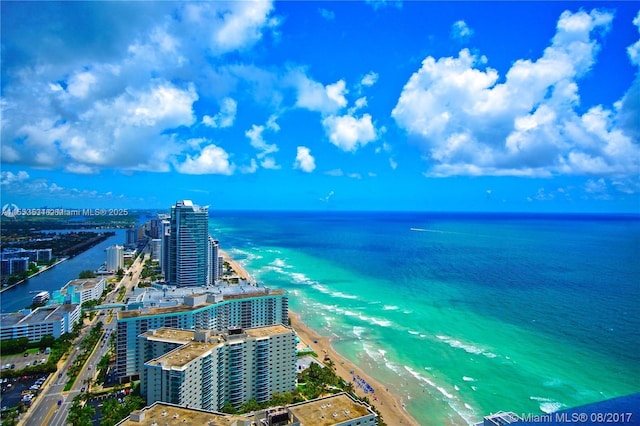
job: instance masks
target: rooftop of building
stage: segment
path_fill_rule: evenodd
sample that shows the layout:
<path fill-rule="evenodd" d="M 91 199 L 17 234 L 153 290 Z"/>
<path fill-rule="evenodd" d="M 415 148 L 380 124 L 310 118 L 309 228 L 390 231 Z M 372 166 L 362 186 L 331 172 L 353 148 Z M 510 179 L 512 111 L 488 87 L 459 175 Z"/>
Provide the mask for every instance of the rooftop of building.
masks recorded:
<path fill-rule="evenodd" d="M 147 316 L 161 315 L 165 315 L 175 313 L 185 312 L 193 310 L 199 307 L 194 307 L 182 304 L 175 306 L 164 307 L 146 308 L 134 310 L 118 311 L 117 319 L 123 319 Z"/>
<path fill-rule="evenodd" d="M 202 212 L 206 213 L 208 210 L 208 206 L 200 206 L 196 204 L 194 204 L 192 200 L 180 200 L 178 201 L 177 201 L 175 206 L 172 206 L 172 208 L 183 208 L 185 207 L 193 209 L 194 212 Z"/>
<path fill-rule="evenodd" d="M 194 331 L 178 329 L 174 328 L 162 328 L 158 329 L 150 330 L 141 335 L 150 340 L 164 341 L 168 341 L 176 343 L 185 343 L 193 340 L 195 333 Z"/>
<path fill-rule="evenodd" d="M 0 327 L 3 328 L 10 327 L 16 324 L 27 315 L 24 314 L 19 312 L 14 312 L 16 313 L 9 313 L 0 315 Z"/>
<path fill-rule="evenodd" d="M 183 345 L 163 355 L 146 363 L 153 366 L 161 366 L 164 368 L 169 369 L 174 367 L 181 368 L 191 361 L 205 355 L 212 349 L 224 343 L 224 341 L 231 341 L 232 337 L 227 334 L 222 335 L 206 330 L 202 330 L 197 332 L 172 328 L 160 328 L 162 329 L 151 330 L 141 334 L 145 339 L 158 341 L 175 343 Z M 293 333 L 293 330 L 281 324 L 240 330 L 243 332 L 237 337 L 257 338 L 268 337 L 278 335 L 285 333 Z M 196 334 L 207 335 L 206 341 L 202 341 Z"/>
<path fill-rule="evenodd" d="M 184 408 L 171 404 L 157 402 L 139 412 L 134 412 L 127 418 L 117 425 L 120 426 L 144 426 L 173 424 L 207 426 L 228 426 L 243 425 L 247 423 L 247 418 L 238 416 L 204 411 L 202 410 Z"/>
<path fill-rule="evenodd" d="M 89 278 L 87 279 L 75 279 L 68 282 L 66 286 L 69 286 L 80 287 L 84 290 L 88 290 L 93 288 L 97 285 L 102 281 L 105 279 L 103 278 Z"/>
<path fill-rule="evenodd" d="M 354 400 L 347 393 L 341 393 L 335 395 L 294 405 L 288 407 L 289 411 L 299 420 L 302 425 L 327 426 L 356 419 L 373 413 L 367 406 Z"/>
<path fill-rule="evenodd" d="M 132 309 L 118 312 L 118 319 L 122 319 L 184 312 L 207 306 L 227 300 L 236 300 L 246 298 L 266 297 L 276 295 L 285 295 L 285 290 L 273 290 L 266 287 L 243 286 L 239 285 L 184 287 L 180 287 L 165 285 L 156 285 L 150 288 L 137 288 L 130 300 L 130 304 L 142 305 L 142 308 Z M 193 306 L 185 303 L 185 298 L 192 298 L 206 295 L 206 302 Z"/>
<path fill-rule="evenodd" d="M 0 327 L 10 327 L 19 324 L 25 325 L 30 324 L 51 322 L 60 320 L 64 314 L 67 314 L 74 311 L 79 306 L 76 304 L 65 304 L 61 305 L 49 305 L 37 308 L 29 313 L 21 312 L 2 315 L 0 318 Z"/>
<path fill-rule="evenodd" d="M 276 325 L 253 328 L 244 329 L 243 331 L 251 338 L 256 338 L 267 337 L 281 334 L 290 333 L 294 333 L 293 329 L 292 329 L 281 324 Z"/>
<path fill-rule="evenodd" d="M 155 366 L 162 366 L 163 368 L 170 369 L 174 367 L 179 368 L 183 367 L 190 362 L 204 355 L 219 344 L 218 342 L 210 343 L 193 341 L 185 344 L 153 360 L 144 363 Z"/>
<path fill-rule="evenodd" d="M 134 412 L 128 417 L 120 422 L 116 426 L 146 426 L 176 424 L 207 426 L 246 426 L 256 424 L 257 418 L 225 414 L 189 408 L 184 408 L 173 404 L 161 402 L 155 402 L 154 404 L 139 411 Z M 364 405 L 355 401 L 346 394 L 342 393 L 332 396 L 304 402 L 280 409 L 284 412 L 289 412 L 296 416 L 301 425 L 330 426 L 359 418 L 373 413 Z"/>
<path fill-rule="evenodd" d="M 149 340 L 164 341 L 176 343 L 187 343 L 202 339 L 196 337 L 196 331 L 164 327 L 159 329 L 150 330 L 140 335 Z M 245 335 L 249 338 L 258 338 L 267 337 L 294 332 L 292 328 L 280 324 L 268 326 L 240 329 L 241 333 L 239 335 L 244 337 Z M 207 334 L 210 342 L 216 343 L 220 339 L 228 339 L 229 331 L 223 335 L 219 335 L 216 331 L 208 330 L 200 330 L 197 332 Z"/>

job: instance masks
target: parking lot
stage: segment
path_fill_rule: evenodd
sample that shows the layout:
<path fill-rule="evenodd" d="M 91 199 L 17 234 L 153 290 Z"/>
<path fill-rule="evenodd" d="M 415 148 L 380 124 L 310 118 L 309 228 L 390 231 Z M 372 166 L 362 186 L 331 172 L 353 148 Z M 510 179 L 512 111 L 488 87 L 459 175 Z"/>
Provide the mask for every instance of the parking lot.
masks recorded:
<path fill-rule="evenodd" d="M 3 368 L 8 364 L 15 364 L 14 370 L 19 370 L 27 366 L 33 366 L 35 361 L 37 366 L 42 363 L 47 361 L 49 356 L 43 352 L 38 353 L 28 354 L 25 358 L 24 354 L 7 355 L 2 357 L 1 364 Z"/>
<path fill-rule="evenodd" d="M 23 376 L 12 379 L 2 379 L 0 394 L 0 403 L 2 407 L 16 407 L 24 398 L 23 392 L 36 393 L 41 388 L 41 384 L 46 380 L 47 375 L 39 375 L 35 376 Z M 28 403 L 25 399 L 24 403 Z"/>

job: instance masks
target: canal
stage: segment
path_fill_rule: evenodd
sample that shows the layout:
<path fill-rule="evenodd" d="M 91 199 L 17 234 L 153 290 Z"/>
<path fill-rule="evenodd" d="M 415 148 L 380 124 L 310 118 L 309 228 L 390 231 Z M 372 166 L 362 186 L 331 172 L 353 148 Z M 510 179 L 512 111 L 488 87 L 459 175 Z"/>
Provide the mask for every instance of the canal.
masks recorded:
<path fill-rule="evenodd" d="M 97 270 L 106 260 L 105 248 L 115 244 L 123 245 L 125 241 L 125 229 L 114 229 L 112 230 L 101 230 L 93 232 L 103 232 L 112 231 L 116 234 L 110 237 L 84 252 L 59 264 L 52 268 L 12 288 L 0 293 L 0 304 L 2 313 L 15 312 L 31 305 L 33 296 L 40 291 L 47 291 L 51 293 L 63 287 L 68 281 L 78 278 L 80 272 L 87 270 Z"/>

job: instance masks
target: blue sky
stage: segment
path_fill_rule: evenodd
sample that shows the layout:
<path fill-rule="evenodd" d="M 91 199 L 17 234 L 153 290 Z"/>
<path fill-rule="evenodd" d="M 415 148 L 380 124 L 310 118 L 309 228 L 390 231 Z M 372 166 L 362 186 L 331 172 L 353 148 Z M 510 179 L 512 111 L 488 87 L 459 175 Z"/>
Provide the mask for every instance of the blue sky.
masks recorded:
<path fill-rule="evenodd" d="M 214 209 L 288 209 L 577 212 L 640 212 L 640 16 L 637 2 L 252 2 L 115 2 L 3 2 L 1 12 L 2 204 L 13 203 L 21 207 L 166 208 L 178 199 L 190 199 Z"/>

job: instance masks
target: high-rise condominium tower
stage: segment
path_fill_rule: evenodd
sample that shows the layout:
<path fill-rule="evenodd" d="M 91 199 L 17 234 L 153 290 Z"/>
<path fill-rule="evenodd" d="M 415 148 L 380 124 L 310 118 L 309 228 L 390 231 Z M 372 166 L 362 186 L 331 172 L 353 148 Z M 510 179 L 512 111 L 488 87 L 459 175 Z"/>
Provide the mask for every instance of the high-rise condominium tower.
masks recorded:
<path fill-rule="evenodd" d="M 203 286 L 207 284 L 208 244 L 208 208 L 196 205 L 190 200 L 177 201 L 171 210 L 169 245 L 169 271 L 168 280 L 170 284 L 178 286 Z"/>
<path fill-rule="evenodd" d="M 219 255 L 219 244 L 218 240 L 214 240 L 210 235 L 208 238 L 208 277 L 207 281 L 208 285 L 215 285 L 217 280 L 220 278 L 219 273 L 219 266 L 220 262 Z"/>

